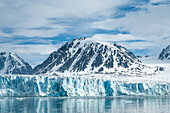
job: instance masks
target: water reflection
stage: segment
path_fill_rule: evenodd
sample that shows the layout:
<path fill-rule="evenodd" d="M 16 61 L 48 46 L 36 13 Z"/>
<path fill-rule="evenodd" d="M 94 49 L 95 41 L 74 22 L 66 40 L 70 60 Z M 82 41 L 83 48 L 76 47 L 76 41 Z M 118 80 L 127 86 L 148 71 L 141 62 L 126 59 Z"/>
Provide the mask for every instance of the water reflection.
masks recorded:
<path fill-rule="evenodd" d="M 0 113 L 36 113 L 34 112 L 41 113 L 91 113 L 118 113 L 123 112 L 130 113 L 143 112 L 148 113 L 153 112 L 151 113 L 163 112 L 167 113 L 170 112 L 170 96 L 165 96 L 145 97 L 132 97 L 125 96 L 127 97 L 104 98 L 39 98 L 35 97 L 31 98 L 0 98 Z"/>

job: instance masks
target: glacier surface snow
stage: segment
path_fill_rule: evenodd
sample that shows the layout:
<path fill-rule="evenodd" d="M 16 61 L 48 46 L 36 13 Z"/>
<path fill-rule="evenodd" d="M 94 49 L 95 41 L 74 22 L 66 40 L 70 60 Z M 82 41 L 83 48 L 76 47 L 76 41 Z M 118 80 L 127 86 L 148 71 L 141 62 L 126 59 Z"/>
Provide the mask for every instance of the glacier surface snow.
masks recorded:
<path fill-rule="evenodd" d="M 54 97 L 63 96 L 108 96 L 129 95 L 169 95 L 170 93 L 170 83 L 160 82 L 152 82 L 154 81 L 148 82 L 136 82 L 120 81 L 109 79 L 90 78 L 86 77 L 87 78 L 81 77 L 67 77 L 47 76 L 17 76 L 9 75 L 7 76 L 0 76 L 0 96 L 50 96 Z"/>

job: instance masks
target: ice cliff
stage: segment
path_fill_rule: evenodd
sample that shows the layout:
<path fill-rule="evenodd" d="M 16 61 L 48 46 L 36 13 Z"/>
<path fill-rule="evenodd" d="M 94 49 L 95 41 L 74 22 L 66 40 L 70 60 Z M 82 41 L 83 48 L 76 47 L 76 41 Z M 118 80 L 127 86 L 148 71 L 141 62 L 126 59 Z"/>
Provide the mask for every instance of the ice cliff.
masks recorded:
<path fill-rule="evenodd" d="M 52 96 L 56 96 L 54 97 L 63 96 L 107 96 L 128 95 L 169 95 L 170 93 L 170 83 L 162 82 L 136 82 L 118 81 L 106 79 L 91 78 L 85 77 L 67 77 L 47 76 L 13 76 L 7 75 L 9 76 L 0 76 L 0 96 Z"/>

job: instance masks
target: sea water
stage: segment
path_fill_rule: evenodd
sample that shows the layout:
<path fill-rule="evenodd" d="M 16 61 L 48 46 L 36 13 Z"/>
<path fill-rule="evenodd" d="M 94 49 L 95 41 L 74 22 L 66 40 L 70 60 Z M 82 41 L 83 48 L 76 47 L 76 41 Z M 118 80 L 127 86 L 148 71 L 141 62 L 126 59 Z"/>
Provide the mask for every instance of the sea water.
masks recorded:
<path fill-rule="evenodd" d="M 0 98 L 0 113 L 170 113 L 170 96 L 118 96 L 116 97 L 25 97 L 21 98 L 13 97 L 6 97 Z"/>

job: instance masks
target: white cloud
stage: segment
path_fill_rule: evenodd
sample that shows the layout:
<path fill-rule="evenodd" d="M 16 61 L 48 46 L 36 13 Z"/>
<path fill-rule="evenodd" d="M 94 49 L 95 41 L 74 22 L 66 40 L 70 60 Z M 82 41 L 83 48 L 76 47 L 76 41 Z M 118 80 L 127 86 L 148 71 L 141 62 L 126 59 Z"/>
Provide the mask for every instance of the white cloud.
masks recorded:
<path fill-rule="evenodd" d="M 91 38 L 95 40 L 106 41 L 122 41 L 137 40 L 143 40 L 143 38 L 141 37 L 135 37 L 130 34 L 119 34 L 115 35 L 101 34 L 95 34 L 95 35 L 91 37 Z"/>
<path fill-rule="evenodd" d="M 0 37 L 11 37 L 11 35 L 3 32 L 1 30 L 0 32 Z"/>
<path fill-rule="evenodd" d="M 110 8 L 116 7 L 122 5 L 124 5 L 132 2 L 128 1 L 129 0 L 64 0 L 60 1 L 52 0 L 47 2 L 50 4 L 48 5 L 52 5 L 58 9 L 62 11 L 63 14 L 72 15 L 79 17 L 83 17 L 88 16 L 93 13 L 104 10 Z"/>
<path fill-rule="evenodd" d="M 133 35 L 129 34 L 119 34 L 115 35 L 101 34 L 97 34 L 91 37 L 92 40 L 106 41 L 109 42 L 115 42 L 119 44 L 128 48 L 129 49 L 145 49 L 150 46 L 154 46 L 154 40 L 149 40 L 151 39 L 145 40 L 144 41 L 142 37 L 134 37 Z M 139 41 L 139 42 L 136 41 L 140 40 Z M 128 42 L 131 41 L 133 42 Z"/>
<path fill-rule="evenodd" d="M 40 62 L 41 64 L 44 60 L 45 59 L 49 56 L 48 55 L 54 51 L 58 51 L 57 50 L 63 43 L 58 44 L 54 45 L 39 45 L 41 44 L 33 45 L 16 45 L 12 44 L 11 46 L 11 43 L 3 43 L 5 44 L 0 44 L 1 51 L 0 52 L 14 52 L 16 53 L 27 62 L 29 62 L 33 67 L 39 64 Z"/>
<path fill-rule="evenodd" d="M 116 43 L 125 47 L 128 49 L 135 50 L 147 50 L 150 52 L 147 54 L 154 55 L 158 55 L 164 47 L 165 47 L 169 44 L 170 40 L 170 38 L 164 39 L 162 38 L 161 40 L 160 38 L 155 36 L 154 38 L 154 36 L 142 37 L 133 36 L 132 34 L 119 34 L 115 35 L 101 34 L 95 34 L 94 36 L 90 37 L 92 40 L 106 41 L 109 42 L 116 42 Z"/>
<path fill-rule="evenodd" d="M 165 34 L 170 34 L 170 14 L 166 12 L 170 10 L 170 9 L 169 5 L 151 6 L 153 5 L 144 5 L 146 6 L 142 6 L 142 8 L 147 8 L 147 11 L 142 11 L 130 13 L 127 14 L 126 17 L 118 19 L 107 19 L 103 21 L 95 22 L 92 24 L 92 28 L 99 28 L 112 30 L 116 28 L 123 27 L 127 29 L 135 36 L 158 36 L 160 37 Z"/>
<path fill-rule="evenodd" d="M 57 29 L 44 30 L 28 29 L 30 30 L 26 29 L 17 29 L 16 32 L 12 33 L 11 34 L 11 35 L 16 36 L 20 36 L 35 37 L 45 37 L 45 38 L 57 36 L 61 33 L 64 33 L 65 31 L 64 26 L 63 28 L 61 27 Z"/>
<path fill-rule="evenodd" d="M 60 45 L 61 44 L 57 45 L 11 45 L 6 43 L 4 44 L 0 44 L 1 51 L 8 51 L 15 52 L 19 54 L 37 54 L 44 55 L 49 54 L 53 51 L 57 50 Z"/>
<path fill-rule="evenodd" d="M 0 15 L 1 13 L 0 22 L 0 29 L 4 27 L 9 27 L 15 29 L 15 31 L 12 35 L 19 35 L 27 37 L 35 36 L 44 37 L 50 37 L 56 35 L 56 36 L 61 33 L 66 32 L 66 26 L 61 26 L 52 25 L 48 19 L 51 18 L 72 18 L 70 17 L 79 18 L 86 18 L 90 16 L 93 16 L 93 13 L 100 12 L 103 10 L 110 8 L 117 7 L 121 5 L 129 4 L 130 2 L 126 0 L 74 0 L 27 0 L 29 1 L 23 0 L 13 0 L 15 1 L 7 0 L 0 0 Z M 54 29 L 49 31 L 45 32 L 41 30 L 32 30 L 28 28 L 37 28 L 40 27 L 50 27 Z M 0 33 L 0 36 L 4 36 L 4 34 Z"/>
<path fill-rule="evenodd" d="M 127 42 L 120 42 L 119 44 L 129 49 L 139 49 L 137 50 L 144 49 L 148 49 L 148 47 L 154 47 L 155 46 L 153 42 L 129 42 L 131 43 Z"/>
<path fill-rule="evenodd" d="M 170 1 L 168 0 L 150 0 L 150 3 L 159 3 L 164 2 L 165 3 Z"/>
<path fill-rule="evenodd" d="M 170 38 L 164 39 L 162 38 L 165 37 L 170 36 L 170 15 L 168 11 L 170 10 L 169 5 L 164 5 L 152 6 L 151 3 L 163 2 L 159 0 L 151 0 L 149 4 L 140 6 L 137 7 L 147 10 L 144 10 L 135 12 L 127 13 L 125 17 L 117 19 L 110 18 L 110 15 L 112 15 L 116 12 L 116 8 L 120 6 L 127 6 L 134 3 L 136 1 L 126 0 L 0 0 L 0 45 L 1 51 L 14 51 L 22 57 L 27 59 L 29 61 L 34 62 L 40 62 L 38 57 L 39 55 L 42 59 L 53 51 L 57 49 L 60 45 L 53 45 L 50 40 L 34 39 L 29 37 L 52 37 L 57 36 L 62 33 L 68 33 L 76 34 L 83 30 L 90 30 L 94 28 L 100 29 L 113 30 L 117 28 L 122 28 L 122 30 L 128 30 L 132 34 L 120 34 L 116 35 L 100 34 L 95 34 L 92 38 L 96 40 L 107 41 L 122 41 L 118 43 L 129 49 L 149 49 L 153 51 L 153 53 L 157 53 L 170 42 Z M 67 24 L 72 22 L 71 18 L 72 19 L 79 20 L 83 21 L 79 27 L 72 31 L 67 30 L 73 28 L 76 26 Z M 91 22 L 86 22 L 89 19 L 101 20 L 99 16 L 105 16 L 106 20 L 94 22 L 90 27 Z M 24 42 L 39 42 L 45 44 L 29 45 L 18 45 Z M 51 22 L 50 18 L 55 18 L 55 21 L 60 23 L 64 19 L 65 24 L 57 25 Z M 2 28 L 5 27 L 13 29 L 13 32 L 7 33 L 2 32 Z M 128 43 L 123 41 L 129 41 L 132 40 L 146 40 L 143 42 L 130 42 Z M 22 37 L 27 37 L 26 39 L 20 40 L 15 40 L 17 36 Z M 3 38 L 1 37 L 8 37 L 8 39 Z M 42 29 L 44 28 L 50 28 L 48 29 Z M 83 19 L 87 20 L 84 22 Z M 69 36 L 65 38 L 70 38 Z M 35 65 L 35 63 L 32 64 Z"/>
<path fill-rule="evenodd" d="M 126 16 L 126 17 L 118 19 L 107 19 L 102 21 L 94 22 L 91 27 L 93 28 L 97 28 L 109 30 L 113 30 L 120 27 L 130 31 L 131 34 L 130 35 L 126 35 L 106 36 L 100 34 L 98 37 L 105 39 L 105 37 L 111 41 L 111 40 L 115 41 L 132 40 L 138 40 L 138 39 L 142 40 L 146 40 L 146 42 L 134 42 L 128 43 L 124 42 L 120 43 L 119 44 L 123 45 L 128 48 L 131 49 L 147 49 L 153 52 L 149 54 L 159 54 L 159 53 L 161 50 L 163 48 L 169 44 L 170 44 L 169 39 L 166 39 L 165 41 L 164 37 L 170 36 L 170 13 L 167 12 L 170 10 L 170 5 L 166 4 L 162 5 L 158 5 L 154 6 L 149 4 L 150 5 L 139 6 L 142 8 L 147 10 L 140 11 L 136 12 L 128 13 Z M 94 39 L 96 35 L 97 36 L 96 34 L 94 37 Z"/>

